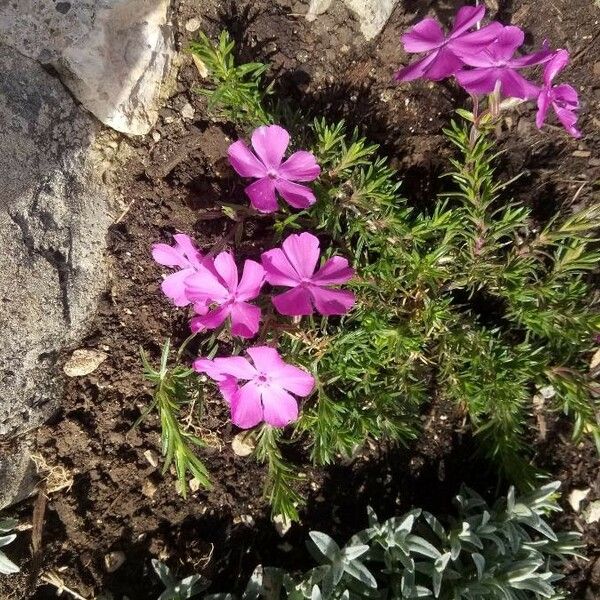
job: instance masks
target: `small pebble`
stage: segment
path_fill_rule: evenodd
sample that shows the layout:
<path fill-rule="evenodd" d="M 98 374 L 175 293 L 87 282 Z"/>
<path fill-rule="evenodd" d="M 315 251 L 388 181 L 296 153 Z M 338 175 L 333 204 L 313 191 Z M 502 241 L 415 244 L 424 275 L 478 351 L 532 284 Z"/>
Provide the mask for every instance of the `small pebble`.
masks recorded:
<path fill-rule="evenodd" d="M 153 131 L 152 133 L 152 137 L 155 142 L 158 142 L 161 138 L 161 134 L 157 131 Z"/>
<path fill-rule="evenodd" d="M 195 110 L 191 105 L 190 103 L 186 103 L 182 108 L 180 112 L 181 112 L 182 117 L 189 120 L 193 119 L 195 114 Z"/>
<path fill-rule="evenodd" d="M 124 553 L 120 551 L 116 551 L 108 553 L 104 557 L 104 561 L 105 569 L 108 573 L 112 573 L 119 569 L 123 564 L 125 562 L 126 558 Z"/>
<path fill-rule="evenodd" d="M 189 32 L 194 32 L 198 30 L 200 28 L 201 24 L 201 20 L 197 17 L 193 17 L 188 20 L 185 25 L 185 29 Z"/>

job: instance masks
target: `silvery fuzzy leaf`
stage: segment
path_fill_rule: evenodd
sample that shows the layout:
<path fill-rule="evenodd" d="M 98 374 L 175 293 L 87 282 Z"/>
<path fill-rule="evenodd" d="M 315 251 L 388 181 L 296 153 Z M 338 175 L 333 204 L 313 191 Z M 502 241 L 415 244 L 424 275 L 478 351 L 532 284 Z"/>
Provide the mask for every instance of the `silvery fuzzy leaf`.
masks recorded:
<path fill-rule="evenodd" d="M 12 530 L 17 526 L 18 522 L 14 519 L 4 519 L 0 521 L 0 533 L 6 533 Z"/>
<path fill-rule="evenodd" d="M 314 585 L 311 592 L 311 600 L 322 600 L 322 595 L 320 590 L 318 586 Z"/>
<path fill-rule="evenodd" d="M 436 572 L 442 573 L 446 568 L 451 558 L 451 552 L 446 552 L 436 559 L 434 564 L 434 568 Z"/>
<path fill-rule="evenodd" d="M 441 541 L 445 542 L 448 536 L 444 528 L 440 522 L 435 516 L 428 512 L 423 511 L 423 517 L 429 526 Z"/>
<path fill-rule="evenodd" d="M 13 542 L 16 538 L 16 534 L 11 534 L 9 535 L 0 537 L 0 547 L 6 546 Z"/>
<path fill-rule="evenodd" d="M 441 557 L 441 554 L 437 548 L 427 541 L 419 536 L 413 535 L 409 535 L 406 540 L 407 546 L 410 552 L 415 552 L 422 555 L 427 556 L 434 559 Z"/>
<path fill-rule="evenodd" d="M 344 565 L 344 569 L 347 574 L 359 581 L 368 587 L 373 589 L 377 589 L 377 583 L 374 577 L 368 569 L 359 561 L 353 561 Z"/>
<path fill-rule="evenodd" d="M 331 537 L 324 533 L 316 531 L 309 532 L 309 535 L 311 540 L 322 555 L 326 557 L 332 562 L 338 559 L 340 554 L 340 549 L 338 545 Z"/>
<path fill-rule="evenodd" d="M 19 567 L 10 560 L 8 558 L 3 552 L 0 552 L 0 574 L 7 575 L 16 573 L 20 571 Z"/>
<path fill-rule="evenodd" d="M 438 598 L 441 590 L 442 580 L 443 578 L 441 573 L 437 571 L 434 571 L 432 575 L 433 590 L 434 598 Z"/>
<path fill-rule="evenodd" d="M 354 545 L 352 546 L 347 546 L 342 549 L 341 554 L 344 560 L 349 561 L 353 560 L 361 556 L 366 553 L 369 549 L 369 545 Z"/>
<path fill-rule="evenodd" d="M 472 553 L 472 559 L 475 565 L 477 572 L 478 579 L 482 578 L 485 568 L 485 558 L 481 554 L 477 553 Z"/>
<path fill-rule="evenodd" d="M 156 559 L 152 559 L 151 562 L 153 568 L 156 573 L 165 587 L 172 588 L 176 584 L 176 580 L 172 577 L 171 572 L 168 566 L 164 563 Z"/>

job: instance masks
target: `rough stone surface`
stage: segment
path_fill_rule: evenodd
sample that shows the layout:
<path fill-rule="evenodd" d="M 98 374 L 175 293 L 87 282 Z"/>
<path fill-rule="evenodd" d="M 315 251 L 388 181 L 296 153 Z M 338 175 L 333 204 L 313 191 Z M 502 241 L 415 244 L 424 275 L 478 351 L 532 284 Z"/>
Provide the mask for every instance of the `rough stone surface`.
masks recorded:
<path fill-rule="evenodd" d="M 399 0 L 342 0 L 351 10 L 355 12 L 359 20 L 361 31 L 367 40 L 370 40 L 377 36 L 386 24 Z M 309 19 L 313 19 L 327 10 L 334 0 L 311 0 L 311 2 L 307 16 Z"/>
<path fill-rule="evenodd" d="M 55 366 L 58 352 L 82 334 L 89 318 L 95 309 L 98 295 L 104 286 L 104 268 L 103 255 L 106 231 L 109 224 L 106 191 L 95 182 L 100 167 L 94 160 L 93 144 L 98 127 L 97 122 L 77 106 L 60 82 L 34 61 L 24 57 L 11 48 L 0 45 L 0 221 L 0 330 L 0 438 L 22 432 L 39 425 L 55 407 L 61 385 Z"/>
<path fill-rule="evenodd" d="M 26 445 L 22 443 L 8 445 L 6 448 L 0 447 L 0 511 L 6 507 L 19 502 L 27 498 L 35 488 L 38 482 L 37 474 Z"/>
<path fill-rule="evenodd" d="M 74 0 L 70 2 L 57 2 L 45 0 L 19 0 L 15 2 L 0 0 L 0 41 L 16 49 L 24 55 L 54 67 L 75 97 L 103 123 L 123 133 L 139 135 L 148 133 L 157 119 L 161 84 L 170 65 L 173 53 L 173 36 L 168 24 L 170 0 Z"/>

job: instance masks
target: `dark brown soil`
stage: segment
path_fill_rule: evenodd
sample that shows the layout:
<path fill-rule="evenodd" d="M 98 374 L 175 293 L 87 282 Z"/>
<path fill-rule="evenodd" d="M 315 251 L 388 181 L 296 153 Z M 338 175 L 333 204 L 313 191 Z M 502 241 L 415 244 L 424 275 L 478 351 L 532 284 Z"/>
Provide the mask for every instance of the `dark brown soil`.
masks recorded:
<path fill-rule="evenodd" d="M 111 228 L 109 239 L 110 283 L 91 331 L 80 346 L 105 351 L 109 358 L 90 376 L 67 380 L 63 408 L 48 425 L 37 432 L 37 449 L 50 467 L 63 466 L 73 478 L 72 486 L 50 494 L 43 530 L 43 570 L 59 572 L 66 585 L 88 599 L 110 590 L 116 600 L 156 598 L 161 588 L 151 571 L 150 558 L 160 557 L 182 576 L 198 571 L 213 580 L 215 590 L 239 589 L 257 563 L 298 567 L 307 563 L 303 542 L 309 529 L 322 529 L 344 538 L 364 524 L 367 503 L 385 516 L 416 504 L 435 511 L 446 511 L 462 480 L 484 493 L 495 493 L 496 477 L 475 457 L 469 437 L 460 433 L 461 419 L 449 406 L 434 404 L 423 418 L 424 435 L 409 449 L 367 448 L 357 461 L 315 472 L 304 462 L 306 505 L 302 521 L 281 540 L 269 520 L 269 509 L 261 495 L 264 471 L 250 459 L 235 456 L 230 446 L 234 431 L 220 402 L 208 402 L 201 432 L 213 443 L 201 453 L 214 477 L 214 491 L 198 491 L 185 500 L 176 493 L 172 474 L 163 475 L 146 458 L 147 451 L 160 455 L 158 424 L 154 414 L 132 432 L 129 428 L 149 401 L 149 389 L 140 372 L 139 347 L 145 348 L 156 361 L 160 344 L 168 335 L 180 342 L 186 335 L 186 315 L 171 308 L 159 292 L 160 270 L 150 259 L 150 246 L 178 230 L 192 233 L 205 248 L 230 236 L 231 221 L 211 218 L 210 208 L 219 200 L 243 201 L 237 181 L 224 159 L 232 129 L 208 118 L 203 99 L 190 90 L 201 82 L 186 53 L 174 90 L 152 135 L 133 141 L 132 159 L 117 177 L 128 209 Z M 452 84 L 415 83 L 398 86 L 390 81 L 394 69 L 407 60 L 397 38 L 413 22 L 430 11 L 446 22 L 459 3 L 404 0 L 377 41 L 365 44 L 350 13 L 338 6 L 312 24 L 293 14 L 306 12 L 306 3 L 289 0 L 219 3 L 187 0 L 174 11 L 179 24 L 178 45 L 183 50 L 190 36 L 183 25 L 193 16 L 203 15 L 202 29 L 211 35 L 227 27 L 237 40 L 241 59 L 270 61 L 279 91 L 314 115 L 345 118 L 350 125 L 362 126 L 392 159 L 404 179 L 404 193 L 416 207 L 433 203 L 451 149 L 439 132 L 464 98 Z M 591 200 L 599 174 L 600 38 L 600 11 L 591 0 L 555 0 L 541 4 L 532 0 L 500 1 L 501 19 L 524 27 L 532 45 L 544 39 L 570 50 L 574 58 L 567 77 L 581 92 L 584 107 L 581 123 L 585 138 L 575 142 L 556 126 L 536 131 L 531 108 L 523 108 L 507 118 L 500 135 L 506 151 L 500 170 L 506 178 L 525 171 L 512 193 L 534 206 L 543 220 L 556 209 Z M 600 499 L 600 478 L 595 450 L 589 443 L 574 448 L 560 421 L 550 426 L 546 441 L 537 442 L 538 462 L 564 483 L 564 491 L 590 487 L 589 500 Z M 575 561 L 567 567 L 567 584 L 574 598 L 600 598 L 600 526 L 587 526 L 566 504 L 560 526 L 583 529 L 590 562 Z M 26 563 L 22 577 L 0 578 L 0 599 L 55 598 L 55 589 L 39 581 L 28 591 L 31 564 Z M 260 226 L 245 229 L 241 251 L 255 255 L 264 244 Z M 106 573 L 104 555 L 123 551 L 127 560 L 115 573 Z M 196 109 L 194 120 L 184 120 L 180 111 L 187 101 Z M 21 523 L 31 522 L 31 504 L 19 507 Z M 23 533 L 18 547 L 25 561 L 29 536 Z"/>

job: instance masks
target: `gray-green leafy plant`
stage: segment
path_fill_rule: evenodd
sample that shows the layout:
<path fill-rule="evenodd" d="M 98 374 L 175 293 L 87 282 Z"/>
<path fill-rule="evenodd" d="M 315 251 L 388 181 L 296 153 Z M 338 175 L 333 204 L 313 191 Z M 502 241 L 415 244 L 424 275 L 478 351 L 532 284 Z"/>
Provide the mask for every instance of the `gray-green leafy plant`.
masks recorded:
<path fill-rule="evenodd" d="M 579 533 L 555 533 L 547 521 L 548 514 L 560 510 L 556 500 L 559 482 L 546 485 L 525 496 L 516 497 L 514 488 L 510 489 L 508 496 L 489 506 L 478 494 L 465 487 L 456 498 L 457 517 L 444 524 L 433 515 L 418 508 L 381 523 L 373 511 L 369 510 L 369 526 L 352 537 L 342 548 L 329 536 L 320 532 L 310 532 L 309 549 L 319 564 L 301 576 L 272 568 L 258 569 L 243 596 L 244 600 L 286 598 L 290 600 L 317 600 L 367 598 L 375 599 L 416 598 L 448 600 L 558 600 L 565 597 L 555 585 L 562 577 L 558 568 L 566 557 L 579 556 L 582 546 Z"/>
<path fill-rule="evenodd" d="M 152 566 L 166 589 L 159 596 L 158 600 L 185 600 L 195 597 L 208 587 L 209 582 L 205 580 L 199 575 L 194 575 L 178 580 L 173 575 L 167 564 L 153 558 Z"/>
<path fill-rule="evenodd" d="M 13 519 L 0 520 L 0 548 L 5 547 L 12 543 L 16 538 L 16 534 L 9 532 L 13 531 L 17 524 L 17 521 Z M 0 551 L 0 574 L 7 575 L 19 572 L 19 567 L 10 560 L 3 551 Z"/>

